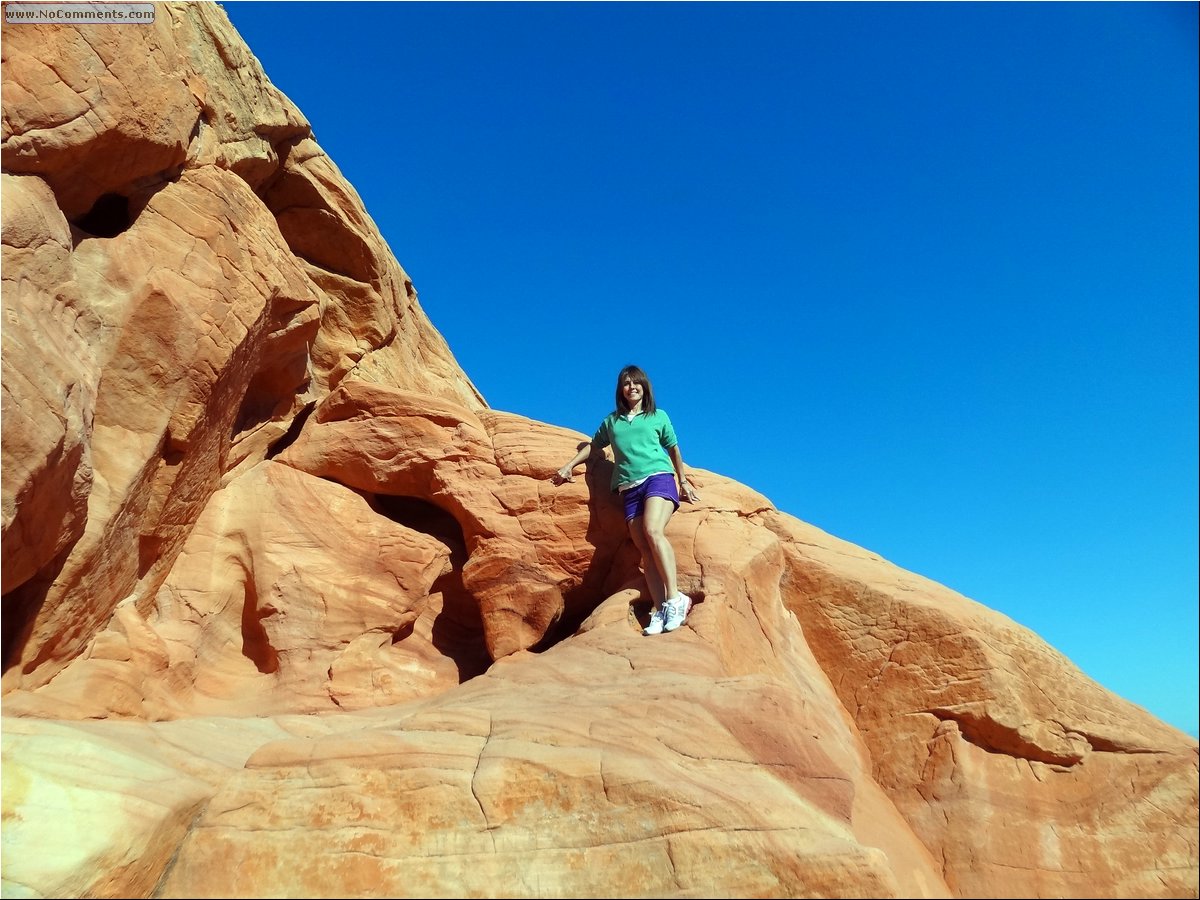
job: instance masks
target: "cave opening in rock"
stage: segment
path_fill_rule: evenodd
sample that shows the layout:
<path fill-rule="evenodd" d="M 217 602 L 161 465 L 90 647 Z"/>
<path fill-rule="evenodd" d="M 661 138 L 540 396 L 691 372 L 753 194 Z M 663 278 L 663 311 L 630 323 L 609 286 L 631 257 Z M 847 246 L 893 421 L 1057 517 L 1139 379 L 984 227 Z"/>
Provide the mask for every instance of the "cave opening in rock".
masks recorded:
<path fill-rule="evenodd" d="M 467 550 L 461 527 L 451 514 L 435 504 L 419 497 L 376 494 L 373 499 L 372 505 L 375 510 L 393 521 L 436 538 L 450 548 L 452 565 L 460 569 L 467 559 Z"/>
<path fill-rule="evenodd" d="M 373 509 L 393 521 L 434 538 L 446 546 L 450 553 L 450 570 L 440 576 L 430 588 L 430 593 L 440 595 L 442 607 L 434 622 L 432 636 L 433 645 L 458 666 L 460 680 L 465 681 L 485 672 L 492 662 L 486 646 L 481 615 L 477 600 L 463 585 L 462 573 L 469 555 L 462 529 L 458 522 L 450 513 L 433 503 L 419 497 L 376 494 L 368 497 Z M 411 627 L 399 630 L 393 637 L 393 643 L 399 643 L 411 633 Z"/>
<path fill-rule="evenodd" d="M 88 212 L 73 222 L 76 227 L 85 232 L 96 237 L 107 238 L 115 237 L 129 229 L 132 223 L 129 198 L 119 193 L 106 193 L 99 197 Z"/>

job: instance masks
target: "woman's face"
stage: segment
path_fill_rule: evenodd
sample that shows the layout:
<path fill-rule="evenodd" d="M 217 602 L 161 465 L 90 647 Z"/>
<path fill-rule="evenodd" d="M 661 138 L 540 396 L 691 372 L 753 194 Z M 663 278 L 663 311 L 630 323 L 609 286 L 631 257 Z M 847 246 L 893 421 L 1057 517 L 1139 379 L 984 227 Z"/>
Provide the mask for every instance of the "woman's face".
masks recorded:
<path fill-rule="evenodd" d="M 622 394 L 628 406 L 631 410 L 637 407 L 641 402 L 643 398 L 643 388 L 640 383 L 627 378 L 622 383 Z"/>

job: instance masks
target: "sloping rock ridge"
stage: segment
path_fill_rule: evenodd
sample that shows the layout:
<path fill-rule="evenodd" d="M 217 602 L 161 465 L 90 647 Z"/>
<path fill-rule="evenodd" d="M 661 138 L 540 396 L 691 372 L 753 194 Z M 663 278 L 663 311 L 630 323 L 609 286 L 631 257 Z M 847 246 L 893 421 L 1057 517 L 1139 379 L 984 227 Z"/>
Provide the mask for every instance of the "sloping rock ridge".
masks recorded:
<path fill-rule="evenodd" d="M 700 601 L 684 629 L 652 639 L 640 634 L 649 606 L 635 551 L 606 489 L 609 459 L 593 457 L 586 478 L 556 488 L 549 478 L 585 436 L 489 407 L 420 308 L 415 291 L 356 195 L 214 3 L 159 3 L 153 26 L 3 26 L 3 897 L 1197 897 L 1197 742 L 1097 685 L 1035 634 L 997 613 L 779 511 L 765 496 L 712 472 L 694 472 L 703 500 L 671 519 L 683 587 Z"/>

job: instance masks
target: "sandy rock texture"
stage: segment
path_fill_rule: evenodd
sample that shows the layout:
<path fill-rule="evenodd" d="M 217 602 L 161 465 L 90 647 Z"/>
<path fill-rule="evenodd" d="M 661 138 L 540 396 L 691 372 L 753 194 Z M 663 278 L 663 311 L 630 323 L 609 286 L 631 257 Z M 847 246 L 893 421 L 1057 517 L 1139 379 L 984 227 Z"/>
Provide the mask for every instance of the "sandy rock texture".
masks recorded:
<path fill-rule="evenodd" d="M 1034 633 L 998 613 L 779 511 L 764 495 L 712 472 L 693 470 L 702 499 L 670 520 L 682 587 L 698 601 L 685 628 L 653 638 L 640 634 L 650 609 L 638 558 L 608 487 L 611 459 L 594 454 L 585 477 L 557 487 L 550 478 L 586 436 L 489 407 L 421 309 L 410 280 L 298 110 L 275 89 L 216 3 L 158 3 L 153 26 L 3 26 L 3 875 L 3 897 L 1196 897 L 1198 892 L 1198 743 L 1093 682 Z"/>

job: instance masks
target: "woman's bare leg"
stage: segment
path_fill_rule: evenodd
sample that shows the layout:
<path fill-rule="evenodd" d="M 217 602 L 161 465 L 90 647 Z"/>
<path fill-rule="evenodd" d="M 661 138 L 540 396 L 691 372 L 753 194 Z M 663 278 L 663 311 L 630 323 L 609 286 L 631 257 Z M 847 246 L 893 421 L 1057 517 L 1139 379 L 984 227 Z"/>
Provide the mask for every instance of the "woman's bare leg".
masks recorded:
<path fill-rule="evenodd" d="M 657 609 L 661 607 L 667 596 L 662 578 L 657 563 L 649 545 L 643 526 L 643 516 L 638 516 L 628 522 L 631 536 L 642 557 L 642 567 L 651 596 L 653 608 Z"/>
<path fill-rule="evenodd" d="M 678 595 L 677 584 L 676 559 L 673 549 L 665 534 L 665 528 L 675 509 L 674 504 L 666 498 L 653 496 L 646 498 L 643 516 L 641 518 L 641 527 L 649 553 L 657 571 L 663 593 L 662 600 L 673 599 Z"/>

